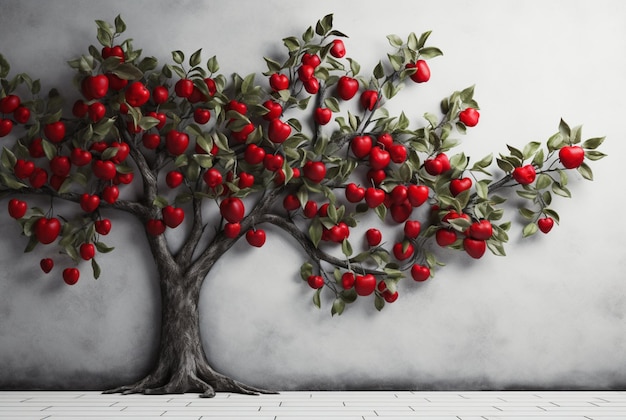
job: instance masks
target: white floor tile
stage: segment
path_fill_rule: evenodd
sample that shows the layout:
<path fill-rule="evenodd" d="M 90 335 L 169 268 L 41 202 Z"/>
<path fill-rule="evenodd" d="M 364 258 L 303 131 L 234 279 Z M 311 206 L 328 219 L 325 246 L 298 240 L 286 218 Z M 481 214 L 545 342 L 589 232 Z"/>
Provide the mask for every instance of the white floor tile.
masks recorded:
<path fill-rule="evenodd" d="M 373 391 L 353 392 L 287 392 L 276 395 L 246 396 L 235 394 L 219 394 L 213 399 L 200 399 L 197 394 L 155 396 L 133 395 L 104 395 L 97 392 L 78 392 L 6 391 L 0 393 L 0 420 L 71 420 L 75 419 L 174 420 L 352 420 L 398 420 L 403 419 L 466 420 L 626 420 L 626 392 L 533 392 L 529 391 L 513 392 L 416 392 L 408 391 L 386 392 Z"/>

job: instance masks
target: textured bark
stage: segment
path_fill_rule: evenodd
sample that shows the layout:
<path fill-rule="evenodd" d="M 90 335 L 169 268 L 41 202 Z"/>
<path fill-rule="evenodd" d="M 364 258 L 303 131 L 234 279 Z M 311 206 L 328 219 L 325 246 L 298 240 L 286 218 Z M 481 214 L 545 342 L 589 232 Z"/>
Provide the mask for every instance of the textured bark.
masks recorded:
<path fill-rule="evenodd" d="M 198 306 L 201 286 L 215 260 L 201 269 L 196 266 L 188 270 L 181 269 L 167 250 L 163 236 L 156 238 L 151 238 L 150 243 L 160 276 L 160 284 L 162 307 L 161 334 L 157 361 L 151 372 L 144 378 L 134 384 L 122 386 L 105 392 L 129 394 L 133 393 L 160 394 L 198 392 L 203 397 L 213 397 L 216 392 L 232 392 L 248 394 L 271 393 L 271 392 L 243 384 L 213 370 L 206 359 L 200 335 Z"/>
<path fill-rule="evenodd" d="M 157 362 L 151 372 L 144 378 L 134 384 L 119 387 L 105 392 L 129 394 L 133 393 L 160 394 L 198 392 L 203 397 L 213 397 L 216 392 L 234 392 L 247 394 L 270 393 L 267 391 L 243 384 L 215 371 L 210 367 L 203 350 L 200 336 L 198 307 L 200 290 L 203 279 L 197 276 L 186 278 L 185 274 L 173 269 L 161 278 L 162 310 L 161 336 Z"/>

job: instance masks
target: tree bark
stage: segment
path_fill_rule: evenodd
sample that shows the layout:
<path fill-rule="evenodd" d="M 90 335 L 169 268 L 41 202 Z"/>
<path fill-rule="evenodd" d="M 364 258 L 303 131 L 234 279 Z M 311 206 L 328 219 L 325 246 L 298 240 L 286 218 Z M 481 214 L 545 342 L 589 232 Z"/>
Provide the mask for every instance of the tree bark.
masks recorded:
<path fill-rule="evenodd" d="M 200 393 L 202 397 L 213 397 L 216 392 L 231 392 L 248 394 L 269 393 L 272 392 L 246 385 L 213 370 L 207 361 L 202 345 L 199 326 L 199 313 L 198 309 L 200 290 L 208 270 L 188 272 L 183 270 L 171 260 L 167 261 L 162 260 L 156 265 L 159 267 L 162 308 L 161 333 L 158 357 L 154 367 L 148 375 L 134 384 L 123 386 L 104 392 L 130 394 L 134 393 L 155 394 L 185 393 L 189 392 Z"/>

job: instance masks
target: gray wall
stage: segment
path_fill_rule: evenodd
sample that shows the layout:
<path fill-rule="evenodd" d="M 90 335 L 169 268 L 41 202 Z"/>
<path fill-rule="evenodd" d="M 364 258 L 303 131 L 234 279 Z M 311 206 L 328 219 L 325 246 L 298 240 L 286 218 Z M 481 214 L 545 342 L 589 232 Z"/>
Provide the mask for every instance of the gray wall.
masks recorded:
<path fill-rule="evenodd" d="M 573 200 L 556 199 L 563 222 L 548 235 L 522 240 L 519 227 L 513 229 L 506 259 L 488 255 L 479 262 L 457 253 L 439 253 L 448 263 L 433 280 L 419 286 L 408 280 L 401 287 L 401 298 L 378 314 L 366 298 L 357 303 L 342 316 L 331 318 L 327 305 L 321 312 L 310 305 L 311 291 L 297 277 L 303 256 L 281 232 L 269 229 L 267 246 L 255 250 L 241 242 L 220 260 L 203 290 L 201 309 L 203 339 L 209 359 L 217 368 L 242 380 L 273 389 L 393 387 L 398 388 L 618 388 L 626 383 L 625 324 L 626 301 L 622 174 L 623 132 L 626 62 L 626 3 L 617 0 L 571 1 L 362 1 L 331 2 L 243 1 L 32 1 L 2 2 L 0 18 L 0 48 L 16 69 L 41 78 L 46 87 L 66 84 L 71 72 L 64 63 L 96 42 L 94 19 L 111 20 L 120 12 L 129 25 L 128 35 L 145 54 L 168 60 L 170 50 L 180 49 L 190 53 L 203 46 L 206 58 L 216 53 L 225 73 L 237 71 L 243 74 L 264 70 L 263 55 L 276 55 L 283 37 L 300 33 L 324 14 L 335 12 L 335 26 L 350 35 L 345 45 L 367 72 L 389 50 L 385 35 L 433 30 L 431 41 L 446 53 L 431 62 L 433 77 L 427 86 L 405 91 L 393 110 L 406 109 L 412 119 L 436 108 L 440 97 L 475 83 L 482 114 L 481 122 L 464 140 L 463 151 L 476 157 L 553 135 L 561 117 L 573 125 L 584 123 L 584 136 L 608 135 L 604 150 L 611 155 L 594 166 L 596 182 L 588 183 L 572 175 Z M 37 267 L 46 250 L 39 248 L 31 255 L 21 254 L 26 242 L 15 223 L 2 210 L 0 250 L 0 384 L 3 388 L 100 388 L 136 379 L 149 368 L 158 340 L 159 305 L 155 274 L 140 226 L 121 215 L 111 215 L 115 228 L 107 240 L 117 251 L 99 259 L 105 274 L 95 281 L 86 267 L 79 283 L 73 287 L 63 285 L 59 268 L 46 277 Z M 514 208 L 507 217 L 518 222 Z"/>

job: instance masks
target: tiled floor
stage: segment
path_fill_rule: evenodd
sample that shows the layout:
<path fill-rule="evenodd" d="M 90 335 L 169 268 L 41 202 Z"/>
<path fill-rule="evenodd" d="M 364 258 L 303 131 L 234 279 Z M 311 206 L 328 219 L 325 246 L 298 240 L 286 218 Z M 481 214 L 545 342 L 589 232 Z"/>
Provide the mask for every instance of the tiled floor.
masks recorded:
<path fill-rule="evenodd" d="M 427 419 L 440 420 L 522 420 L 626 420 L 626 392 L 423 392 L 400 391 L 393 392 L 285 392 L 277 395 L 247 396 L 232 394 L 220 394 L 212 399 L 201 399 L 195 394 L 156 396 L 132 395 L 103 395 L 97 392 L 40 392 L 6 391 L 0 393 L 0 419 L 23 420 L 38 419 L 54 420 L 58 419 L 193 420 L 222 419 L 261 420 L 308 420 L 312 419 L 373 420 Z"/>

